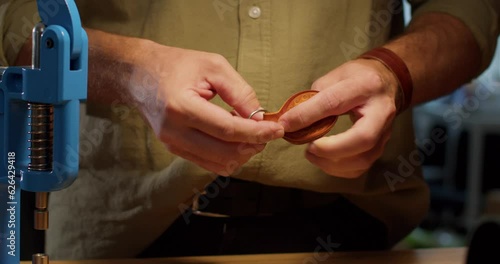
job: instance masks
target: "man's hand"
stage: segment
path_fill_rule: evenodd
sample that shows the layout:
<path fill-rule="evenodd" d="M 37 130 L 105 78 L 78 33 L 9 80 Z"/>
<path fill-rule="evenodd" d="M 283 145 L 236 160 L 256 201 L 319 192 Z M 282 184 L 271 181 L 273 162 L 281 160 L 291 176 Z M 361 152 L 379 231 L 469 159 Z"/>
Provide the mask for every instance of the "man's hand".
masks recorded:
<path fill-rule="evenodd" d="M 282 126 L 274 122 L 262 121 L 262 114 L 253 115 L 253 119 L 246 119 L 253 111 L 260 108 L 255 92 L 221 55 L 164 46 L 148 40 L 121 36 L 87 28 L 89 39 L 89 78 L 88 101 L 93 103 L 108 104 L 124 104 L 138 109 L 170 152 L 191 161 L 204 168 L 220 175 L 228 176 L 244 164 L 252 157 L 263 150 L 266 142 L 283 137 L 284 131 Z M 29 65 L 31 50 L 29 39 L 18 56 L 17 65 Z M 208 101 L 217 95 L 221 96 L 222 100 L 234 109 L 233 114 Z"/>
<path fill-rule="evenodd" d="M 329 73 L 314 83 L 312 88 L 321 91 L 318 95 L 296 107 L 281 117 L 280 121 L 287 131 L 293 131 L 304 127 L 328 115 L 350 114 L 354 124 L 352 128 L 343 133 L 333 136 L 319 139 L 309 145 L 306 156 L 309 160 L 327 173 L 335 176 L 353 178 L 365 172 L 382 153 L 391 133 L 392 125 L 396 110 L 397 78 L 392 72 L 376 60 L 358 60 L 347 63 Z M 478 74 L 481 64 L 481 54 L 478 44 L 471 31 L 460 19 L 444 13 L 430 13 L 414 18 L 403 35 L 383 46 L 394 52 L 406 63 L 413 81 L 414 88 L 410 107 L 443 96 L 458 88 Z"/>
<path fill-rule="evenodd" d="M 253 90 L 222 56 L 208 53 L 163 46 L 147 40 L 116 35 L 96 30 L 86 29 L 89 36 L 89 79 L 88 102 L 111 105 L 123 104 L 138 109 L 149 123 L 158 137 L 172 153 L 191 161 L 204 168 L 220 175 L 228 176 L 245 163 L 253 156 L 263 150 L 266 142 L 283 137 L 284 132 L 283 127 L 274 122 L 262 121 L 262 114 L 256 115 L 251 119 L 247 119 L 251 112 L 258 109 L 260 105 Z M 29 40 L 18 57 L 18 64 L 23 65 L 29 63 L 30 46 Z M 208 101 L 218 94 L 233 110 L 233 114 Z"/>
<path fill-rule="evenodd" d="M 296 131 L 328 116 L 336 115 L 349 114 L 354 124 L 349 130 L 339 134 L 318 139 L 309 145 L 306 152 L 306 158 L 313 164 L 322 169 L 325 173 L 340 177 L 352 178 L 357 177 L 369 169 L 372 164 L 382 155 L 386 142 L 390 139 L 392 125 L 396 110 L 395 98 L 398 86 L 396 77 L 381 63 L 377 61 L 360 59 L 346 63 L 319 79 L 312 85 L 312 89 L 320 91 L 317 95 L 290 110 L 281 117 L 279 121 L 284 127 L 286 131 Z"/>
<path fill-rule="evenodd" d="M 138 103 L 140 109 L 158 136 L 165 144 L 169 151 L 221 175 L 229 175 L 253 156 L 263 150 L 266 142 L 282 137 L 284 132 L 283 128 L 275 122 L 259 121 L 245 118 L 260 106 L 254 91 L 221 55 L 163 46 L 149 41 L 143 48 L 143 53 L 136 65 L 137 69 L 133 71 L 130 91 L 132 103 Z M 217 94 L 236 111 L 236 116 L 209 101 Z M 263 119 L 260 114 L 256 119 Z M 149 80 L 143 86 L 144 80 Z"/>

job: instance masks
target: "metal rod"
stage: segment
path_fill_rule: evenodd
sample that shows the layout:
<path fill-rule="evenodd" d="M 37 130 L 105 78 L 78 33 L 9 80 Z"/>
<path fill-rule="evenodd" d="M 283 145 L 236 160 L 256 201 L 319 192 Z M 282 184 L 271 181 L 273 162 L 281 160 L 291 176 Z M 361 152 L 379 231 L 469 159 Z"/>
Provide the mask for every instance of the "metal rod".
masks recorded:
<path fill-rule="evenodd" d="M 46 192 L 37 192 L 36 195 L 35 207 L 36 207 L 34 214 L 34 229 L 37 230 L 47 230 L 49 225 L 49 215 L 47 205 L 48 207 L 48 193 Z"/>
<path fill-rule="evenodd" d="M 49 215 L 47 210 L 35 210 L 34 215 L 34 229 L 37 230 L 43 231 L 48 229 L 49 221 Z"/>
<path fill-rule="evenodd" d="M 46 192 L 40 192 L 36 193 L 36 208 L 41 209 L 47 209 L 48 199 L 48 193 Z"/>
<path fill-rule="evenodd" d="M 30 146 L 30 162 L 28 166 L 28 170 L 37 171 L 52 171 L 53 149 L 53 106 L 48 104 L 30 103 L 28 105 L 30 112 L 30 140 L 29 138 Z M 49 225 L 48 204 L 48 192 L 37 192 L 36 196 L 34 216 L 34 230 L 47 230 Z M 40 69 L 40 50 L 42 45 L 41 41 L 45 26 L 43 23 L 38 23 L 34 28 L 32 34 L 32 69 Z M 39 253 L 32 256 L 32 264 L 49 264 L 49 259 L 48 255 Z"/>
<path fill-rule="evenodd" d="M 45 29 L 45 25 L 42 23 L 37 23 L 33 29 L 32 34 L 32 67 L 36 69 L 40 68 L 40 53 L 41 41 L 42 35 Z"/>
<path fill-rule="evenodd" d="M 49 264 L 49 256 L 45 254 L 33 254 L 32 257 L 32 264 Z"/>
<path fill-rule="evenodd" d="M 3 75 L 7 68 L 8 67 L 0 67 L 0 81 L 2 79 Z"/>

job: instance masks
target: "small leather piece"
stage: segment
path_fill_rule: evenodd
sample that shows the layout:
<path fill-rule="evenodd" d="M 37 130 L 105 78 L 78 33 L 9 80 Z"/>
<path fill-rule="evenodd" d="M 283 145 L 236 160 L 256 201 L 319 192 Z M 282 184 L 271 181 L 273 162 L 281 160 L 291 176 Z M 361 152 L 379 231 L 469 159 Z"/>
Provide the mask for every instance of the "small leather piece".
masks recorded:
<path fill-rule="evenodd" d="M 322 137 L 329 132 L 336 122 L 338 117 L 336 116 L 329 116 L 316 122 L 305 128 L 292 132 L 286 132 L 282 138 L 293 144 L 297 144 L 298 145 L 308 143 Z M 290 97 L 277 112 L 264 113 L 264 120 L 272 121 L 277 122 L 282 115 L 294 107 L 307 100 L 314 96 L 319 91 L 311 90 L 302 91 L 295 94 Z"/>
<path fill-rule="evenodd" d="M 359 58 L 368 59 L 373 59 L 378 61 L 382 63 L 387 68 L 394 73 L 397 78 L 398 79 L 401 99 L 397 108 L 397 112 L 398 114 L 402 112 L 407 109 L 410 105 L 412 100 L 413 88 L 413 83 L 411 75 L 409 70 L 407 66 L 403 60 L 395 53 L 387 48 L 380 47 L 371 50 L 359 56 Z"/>

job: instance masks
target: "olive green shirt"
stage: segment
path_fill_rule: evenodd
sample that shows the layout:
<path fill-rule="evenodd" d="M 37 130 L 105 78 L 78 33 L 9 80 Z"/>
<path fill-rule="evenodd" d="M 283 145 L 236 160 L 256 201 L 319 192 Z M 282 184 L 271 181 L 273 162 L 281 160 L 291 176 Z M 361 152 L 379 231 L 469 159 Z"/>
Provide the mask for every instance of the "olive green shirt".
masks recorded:
<path fill-rule="evenodd" d="M 396 9 L 391 0 L 289 0 L 157 0 L 82 0 L 77 2 L 85 26 L 123 35 L 152 39 L 161 44 L 222 54 L 254 89 L 262 106 L 273 112 L 293 93 L 310 88 L 313 81 L 345 62 L 374 47 L 381 45 L 402 29 L 401 10 Z M 142 250 L 167 228 L 172 221 L 191 203 L 193 196 L 217 176 L 183 159 L 169 153 L 136 111 L 119 106 L 99 106 L 88 103 L 84 107 L 86 115 L 82 115 L 81 140 L 81 171 L 78 179 L 70 188 L 50 194 L 51 226 L 47 235 L 48 252 L 53 258 L 124 257 L 133 256 Z M 304 146 L 292 145 L 283 140 L 273 141 L 231 177 L 272 185 L 297 188 L 324 193 L 339 193 L 387 225 L 391 242 L 398 241 L 416 227 L 427 213 L 429 198 L 428 189 L 420 171 L 421 160 L 415 147 L 411 111 L 406 111 L 397 118 L 384 153 L 368 173 L 357 179 L 344 179 L 327 175 L 304 158 Z M 423 0 L 412 1 L 415 17 L 428 12 L 444 12 L 458 17 L 471 29 L 481 49 L 483 70 L 488 65 L 494 51 L 498 28 L 498 0 Z M 28 30 L 36 19 L 35 6 L 27 0 L 15 0 L 11 5 L 3 6 L 4 16 L 0 38 L 0 59 L 4 65 L 13 62 Z M 352 125 L 348 118 L 341 117 L 330 134 L 335 134 L 346 130 Z M 441 144 L 444 135 L 434 135 L 433 144 Z M 321 203 L 316 198 L 303 203 Z M 213 101 L 225 107 L 220 99 Z"/>

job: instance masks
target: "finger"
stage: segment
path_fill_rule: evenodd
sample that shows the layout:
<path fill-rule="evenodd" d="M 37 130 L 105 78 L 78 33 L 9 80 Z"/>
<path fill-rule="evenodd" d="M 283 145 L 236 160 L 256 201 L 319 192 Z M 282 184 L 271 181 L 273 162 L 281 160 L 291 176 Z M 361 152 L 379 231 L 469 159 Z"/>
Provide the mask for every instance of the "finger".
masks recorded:
<path fill-rule="evenodd" d="M 174 147 L 170 145 L 170 146 L 166 145 L 167 148 L 169 152 L 185 159 L 192 162 L 197 165 L 211 172 L 217 173 L 219 175 L 224 176 L 228 176 L 230 175 L 226 172 L 229 175 L 224 175 L 220 172 L 224 173 L 225 169 L 222 165 L 215 163 L 209 161 L 184 149 Z"/>
<path fill-rule="evenodd" d="M 210 74 L 207 80 L 217 92 L 223 101 L 235 109 L 241 116 L 247 117 L 255 110 L 260 108 L 261 106 L 253 89 L 230 64 L 223 57 L 218 63 L 211 75 Z"/>
<path fill-rule="evenodd" d="M 233 110 L 229 112 L 231 113 L 231 115 L 239 117 L 241 117 L 237 111 Z"/>
<path fill-rule="evenodd" d="M 305 156 L 308 161 L 319 168 L 324 172 L 329 175 L 344 178 L 354 178 L 359 177 L 363 173 L 367 171 L 362 169 L 354 170 L 339 170 L 338 167 L 332 165 L 332 161 L 331 160 L 316 156 L 306 152 Z"/>
<path fill-rule="evenodd" d="M 232 143 L 224 142 L 194 129 L 188 129 L 183 131 L 181 137 L 169 138 L 166 136 L 161 139 L 165 142 L 171 142 L 168 147 L 178 152 L 189 153 L 201 157 L 205 160 L 219 165 L 223 167 L 238 167 L 244 164 L 253 156 L 262 151 L 265 147 L 265 145 L 260 145 L 241 143 Z M 170 135 L 176 133 L 166 130 L 165 135 Z"/>
<path fill-rule="evenodd" d="M 344 132 L 339 134 L 327 137 L 321 138 L 313 142 L 309 145 L 307 150 L 313 154 L 320 157 L 331 158 L 333 157 L 338 158 L 352 156 L 369 150 L 375 147 L 380 139 L 382 138 L 387 121 L 387 114 L 379 109 L 378 107 L 370 107 L 366 109 L 365 113 L 351 128 Z"/>
<path fill-rule="evenodd" d="M 203 98 L 207 100 L 209 100 L 213 99 L 216 95 L 217 94 L 216 92 L 208 82 L 202 82 L 198 84 L 199 85 L 192 88 Z"/>
<path fill-rule="evenodd" d="M 308 126 L 317 121 L 329 116 L 343 114 L 360 105 L 366 101 L 367 97 L 366 93 L 360 92 L 359 84 L 352 80 L 346 80 L 337 83 L 328 88 L 323 90 L 308 100 L 296 106 L 281 116 L 279 122 L 287 132 L 295 131 Z"/>
<path fill-rule="evenodd" d="M 257 121 L 236 116 L 234 116 L 229 112 L 220 107 L 205 100 L 194 94 L 186 99 L 187 102 L 182 106 L 181 115 L 172 111 L 174 115 L 177 114 L 181 118 L 187 116 L 191 118 L 184 120 L 180 122 L 187 122 L 188 126 L 195 128 L 223 141 L 232 142 L 242 142 L 259 144 L 268 142 L 275 139 L 283 137 L 284 131 L 280 125 L 274 122 L 268 121 Z"/>
<path fill-rule="evenodd" d="M 368 170 L 374 163 L 383 153 L 387 142 L 390 138 L 391 132 L 387 131 L 379 142 L 376 147 L 368 151 L 354 156 L 343 158 L 331 159 L 320 157 L 306 151 L 306 158 L 311 161 L 315 165 L 323 168 L 331 173 L 335 175 L 341 175 L 352 174 L 352 172 L 359 172 Z"/>

